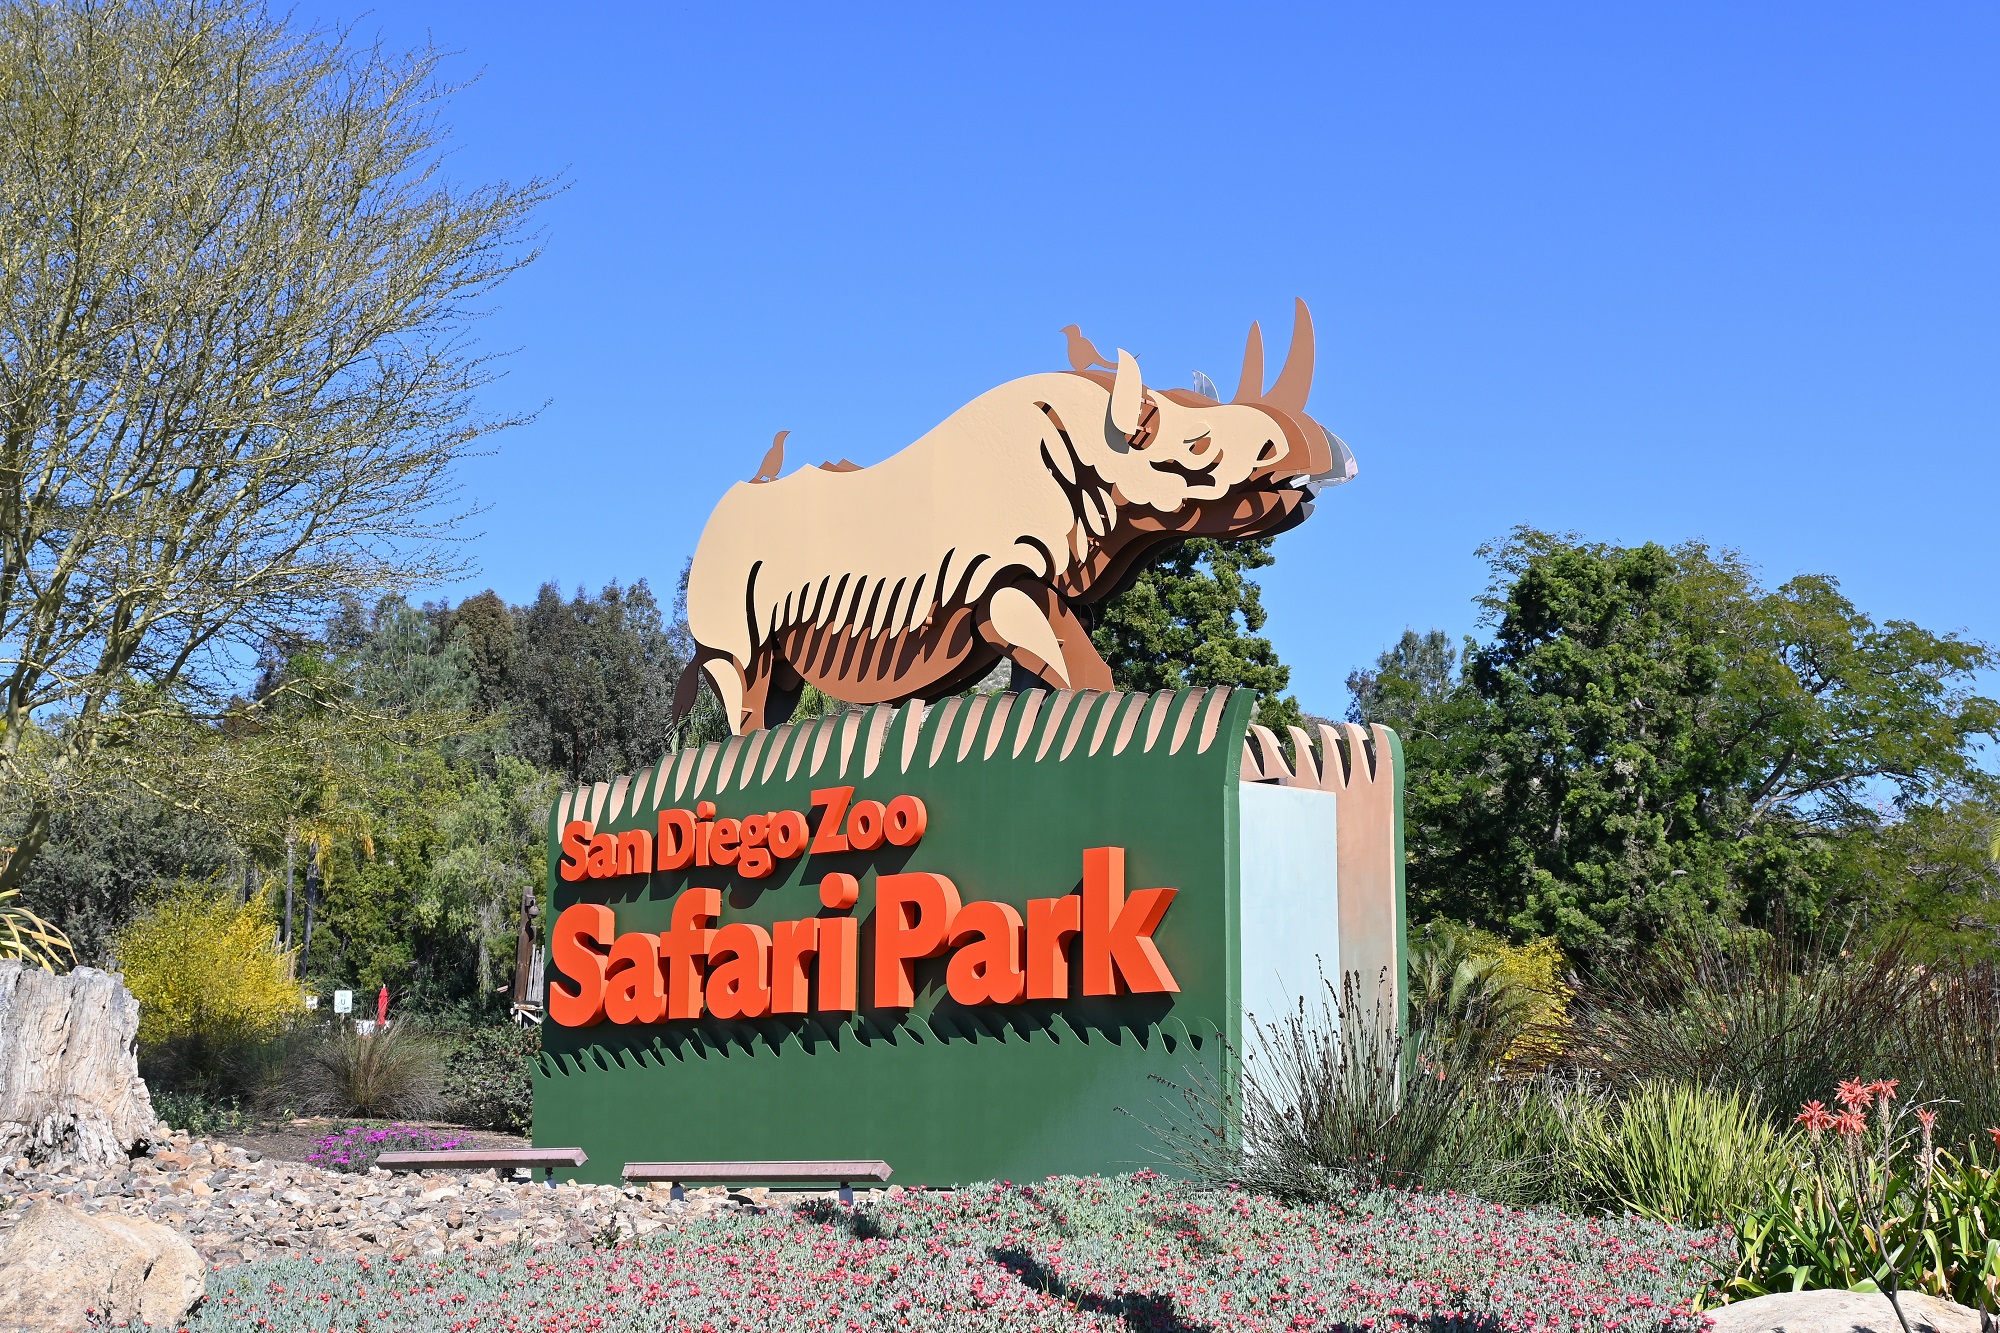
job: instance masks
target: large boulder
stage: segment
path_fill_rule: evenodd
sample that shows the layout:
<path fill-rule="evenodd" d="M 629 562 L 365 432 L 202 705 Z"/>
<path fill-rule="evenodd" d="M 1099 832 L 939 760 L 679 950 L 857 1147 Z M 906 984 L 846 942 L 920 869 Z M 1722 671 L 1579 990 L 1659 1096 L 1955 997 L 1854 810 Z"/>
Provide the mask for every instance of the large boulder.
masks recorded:
<path fill-rule="evenodd" d="M 1709 1312 L 1714 1320 L 1714 1333 L 1902 1333 L 1902 1326 L 1885 1295 L 1841 1290 L 1810 1290 L 1774 1294 L 1728 1305 Z M 1912 1333 L 1981 1333 L 1982 1323 L 1979 1311 L 1927 1295 L 1905 1292 L 1897 1297 Z"/>
<path fill-rule="evenodd" d="M 46 1201 L 35 1204 L 0 1249 L 0 1311 L 6 1311 L 4 1327 L 26 1333 L 81 1333 L 93 1317 L 112 1326 L 143 1323 L 172 1330 L 203 1295 L 206 1267 L 191 1245 L 171 1228 L 156 1222 L 113 1215 L 86 1213 L 67 1204 Z"/>
<path fill-rule="evenodd" d="M 140 1006 L 118 976 L 84 966 L 62 976 L 13 960 L 0 961 L 0 1156 L 19 1154 L 37 1161 L 63 1160 L 102 1163 L 120 1162 L 162 1133 L 135 1058 Z"/>

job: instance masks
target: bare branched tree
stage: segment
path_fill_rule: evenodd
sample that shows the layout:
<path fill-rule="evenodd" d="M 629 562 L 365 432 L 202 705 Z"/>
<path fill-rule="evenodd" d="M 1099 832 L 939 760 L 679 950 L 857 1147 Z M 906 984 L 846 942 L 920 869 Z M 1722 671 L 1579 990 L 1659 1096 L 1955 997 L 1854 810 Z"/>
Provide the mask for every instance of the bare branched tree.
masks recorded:
<path fill-rule="evenodd" d="M 438 581 L 457 567 L 445 539 L 465 514 L 452 485 L 453 463 L 484 435 L 512 422 L 480 414 L 473 397 L 494 371 L 466 334 L 484 294 L 534 256 L 524 229 L 551 183 L 465 187 L 446 179 L 437 53 L 391 54 L 327 32 L 301 32 L 238 0 L 12 0 L 0 13 L 0 780 L 21 824 L 0 887 L 14 886 L 47 837 L 52 809 L 88 784 L 119 747 L 143 743 L 149 713 L 222 712 L 258 645 L 315 621 L 341 593 L 394 591 Z"/>

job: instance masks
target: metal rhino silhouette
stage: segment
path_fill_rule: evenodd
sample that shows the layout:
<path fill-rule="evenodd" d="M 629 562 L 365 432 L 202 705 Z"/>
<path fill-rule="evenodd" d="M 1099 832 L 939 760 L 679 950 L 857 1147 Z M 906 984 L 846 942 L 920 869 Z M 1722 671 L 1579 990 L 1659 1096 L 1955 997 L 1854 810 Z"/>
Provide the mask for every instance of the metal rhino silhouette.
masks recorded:
<path fill-rule="evenodd" d="M 870 467 L 821 465 L 770 481 L 735 484 L 717 505 L 697 546 L 688 578 L 687 616 L 697 650 L 675 693 L 674 719 L 686 715 L 705 671 L 736 734 L 788 720 L 805 682 L 854 705 L 941 697 L 969 688 L 1002 660 L 1056 688 L 1111 689 L 1111 672 L 1093 648 L 1079 609 L 1115 596 L 1159 548 L 1196 536 L 1243 537 L 1280 532 L 1304 520 L 1319 489 L 1356 475 L 1347 446 L 1304 412 L 1315 363 L 1311 315 L 1299 300 L 1287 360 L 1272 388 L 1264 391 L 1262 333 L 1251 325 L 1238 392 L 1228 404 L 1189 390 L 1147 388 L 1132 354 L 1119 350 L 1116 373 L 1086 370 L 1030 375 L 983 393 L 900 452 Z"/>

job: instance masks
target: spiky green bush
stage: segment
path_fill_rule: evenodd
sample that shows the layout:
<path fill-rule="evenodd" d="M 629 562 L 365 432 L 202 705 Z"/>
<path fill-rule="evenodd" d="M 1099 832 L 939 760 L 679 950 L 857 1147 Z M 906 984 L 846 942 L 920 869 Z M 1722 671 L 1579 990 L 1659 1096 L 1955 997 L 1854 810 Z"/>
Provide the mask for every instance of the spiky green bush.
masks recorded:
<path fill-rule="evenodd" d="M 1693 1085 L 1652 1081 L 1631 1088 L 1622 1100 L 1579 1104 L 1571 1123 L 1569 1153 L 1579 1176 L 1599 1203 L 1661 1221 L 1699 1225 L 1730 1219 L 1783 1193 L 1803 1149 L 1796 1134 L 1774 1128 L 1754 1098 Z"/>

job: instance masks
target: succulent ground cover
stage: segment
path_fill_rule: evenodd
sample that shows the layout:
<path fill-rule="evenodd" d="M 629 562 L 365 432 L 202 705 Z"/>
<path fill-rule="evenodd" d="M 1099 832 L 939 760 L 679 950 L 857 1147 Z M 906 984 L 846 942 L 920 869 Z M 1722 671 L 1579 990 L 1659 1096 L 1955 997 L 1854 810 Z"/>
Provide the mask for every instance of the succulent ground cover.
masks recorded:
<path fill-rule="evenodd" d="M 1295 1208 L 1243 1192 L 1203 1191 L 1146 1174 L 1113 1180 L 1063 1178 L 1035 1185 L 989 1184 L 952 1192 L 908 1192 L 880 1206 L 848 1209 L 821 1201 L 764 1214 L 689 1216 L 639 1242 L 604 1248 L 561 1247 L 403 1263 L 286 1260 L 219 1271 L 191 1328 L 199 1333 L 252 1328 L 262 1333 L 571 1333 L 751 1333 L 756 1330 L 1124 1330 L 1157 1333 L 1226 1328 L 1258 1332 L 1415 1327 L 1551 1333 L 1570 1330 L 1701 1330 L 1692 1302 L 1733 1253 L 1720 1236 L 1631 1219 L 1583 1219 L 1549 1211 L 1508 1209 L 1453 1195 L 1359 1193 L 1336 1207 Z"/>

